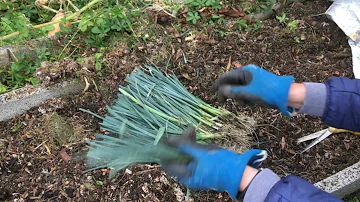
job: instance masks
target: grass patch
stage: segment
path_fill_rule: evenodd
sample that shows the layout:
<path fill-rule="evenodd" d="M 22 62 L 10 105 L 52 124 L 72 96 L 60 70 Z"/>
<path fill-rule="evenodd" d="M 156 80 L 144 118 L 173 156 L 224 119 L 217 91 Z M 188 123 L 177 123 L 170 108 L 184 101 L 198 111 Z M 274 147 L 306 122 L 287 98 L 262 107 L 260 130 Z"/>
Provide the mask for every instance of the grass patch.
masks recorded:
<path fill-rule="evenodd" d="M 44 118 L 44 126 L 45 134 L 48 134 L 48 136 L 54 146 L 59 147 L 69 144 L 74 143 L 81 142 L 83 139 L 82 135 L 74 129 L 74 126 L 67 120 L 66 119 L 55 112 L 53 112 L 49 114 Z"/>

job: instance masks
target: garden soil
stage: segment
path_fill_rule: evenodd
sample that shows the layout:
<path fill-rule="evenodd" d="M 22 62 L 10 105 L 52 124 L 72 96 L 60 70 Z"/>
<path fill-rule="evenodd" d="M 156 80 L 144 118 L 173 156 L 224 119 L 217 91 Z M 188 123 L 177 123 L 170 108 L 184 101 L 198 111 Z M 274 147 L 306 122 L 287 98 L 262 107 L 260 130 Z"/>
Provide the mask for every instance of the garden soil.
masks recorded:
<path fill-rule="evenodd" d="M 219 32 L 209 27 L 202 32 L 190 32 L 183 35 L 171 25 L 180 24 L 186 29 L 185 19 L 174 19 L 160 15 L 154 25 L 154 39 L 140 44 L 132 51 L 124 44 L 119 44 L 104 56 L 110 70 L 100 75 L 93 70 L 94 62 L 89 59 L 80 69 L 90 83 L 95 82 L 87 91 L 75 96 L 52 99 L 22 115 L 0 124 L 0 201 L 71 201 L 228 201 L 232 201 L 226 193 L 218 193 L 213 191 L 187 192 L 186 188 L 164 173 L 157 164 L 149 164 L 133 166 L 121 172 L 112 180 L 108 179 L 109 170 L 104 169 L 83 173 L 86 168 L 85 162 L 79 154 L 86 152 L 84 140 L 93 138 L 100 130 L 99 119 L 82 112 L 78 108 L 84 108 L 103 115 L 107 114 L 105 104 L 111 105 L 117 97 L 117 86 L 125 83 L 124 78 L 138 65 L 152 61 L 162 68 L 169 64 L 167 70 L 173 70 L 189 91 L 214 106 L 223 106 L 217 99 L 216 94 L 210 91 L 213 81 L 226 70 L 230 59 L 231 68 L 253 63 L 279 75 L 293 75 L 296 82 L 324 82 L 332 76 L 341 76 L 353 78 L 350 48 L 343 32 L 323 14 L 332 3 L 324 0 L 315 0 L 291 4 L 284 9 L 288 18 L 299 20 L 298 29 L 292 33 L 274 17 L 263 22 L 262 28 L 246 34 L 238 31 L 227 32 L 227 36 L 219 37 Z M 359 161 L 360 151 L 360 137 L 348 134 L 332 135 L 307 153 L 299 154 L 306 144 L 297 145 L 295 139 L 327 127 L 319 118 L 306 115 L 298 115 L 294 117 L 285 117 L 277 110 L 267 109 L 259 107 L 239 107 L 236 103 L 226 102 L 227 108 L 236 113 L 240 112 L 256 119 L 258 125 L 253 138 L 253 147 L 267 150 L 269 157 L 261 166 L 271 168 L 281 176 L 293 174 L 300 176 L 314 183 L 331 175 Z M 49 79 L 77 78 L 75 74 L 66 71 L 65 67 L 60 76 Z M 62 131 L 67 133 L 62 139 Z M 151 16 L 156 14 L 149 11 Z"/>

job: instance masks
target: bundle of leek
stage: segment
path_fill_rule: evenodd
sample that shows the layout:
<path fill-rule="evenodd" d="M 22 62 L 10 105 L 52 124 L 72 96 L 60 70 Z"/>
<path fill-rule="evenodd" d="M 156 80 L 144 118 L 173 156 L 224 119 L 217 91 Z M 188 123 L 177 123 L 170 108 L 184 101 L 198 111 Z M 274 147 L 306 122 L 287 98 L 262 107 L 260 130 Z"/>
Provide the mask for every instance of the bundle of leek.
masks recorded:
<path fill-rule="evenodd" d="M 197 131 L 196 138 L 198 142 L 205 143 L 212 141 L 224 144 L 224 140 L 231 140 L 221 146 L 229 147 L 232 146 L 236 151 L 242 152 L 250 147 L 250 139 L 249 135 L 255 125 L 255 121 L 249 117 L 242 115 L 236 115 L 224 109 L 216 109 L 190 93 L 186 89 L 175 76 L 164 75 L 160 70 L 155 67 L 145 65 L 144 69 L 138 68 L 126 78 L 128 85 L 119 87 L 120 94 L 115 105 L 111 107 L 107 106 L 108 115 L 103 117 L 86 110 L 82 110 L 102 119 L 102 129 L 109 132 L 113 135 L 97 135 L 98 140 L 88 142 L 90 150 L 87 155 L 87 164 L 92 170 L 102 167 L 107 167 L 111 169 L 111 176 L 123 168 L 136 163 L 149 163 L 151 162 L 160 163 L 165 160 L 174 159 L 189 159 L 174 148 L 168 147 L 159 140 L 172 135 L 181 135 L 188 124 L 196 125 Z"/>

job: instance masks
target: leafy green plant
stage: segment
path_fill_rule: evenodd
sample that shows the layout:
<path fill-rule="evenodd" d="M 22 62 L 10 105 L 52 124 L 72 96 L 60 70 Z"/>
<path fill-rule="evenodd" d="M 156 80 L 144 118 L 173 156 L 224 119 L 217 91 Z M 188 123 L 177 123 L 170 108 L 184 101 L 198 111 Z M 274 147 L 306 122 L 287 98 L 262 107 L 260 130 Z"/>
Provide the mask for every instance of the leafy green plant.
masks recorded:
<path fill-rule="evenodd" d="M 104 184 L 104 182 L 99 180 L 95 182 L 97 183 L 96 184 L 100 186 L 103 186 Z"/>
<path fill-rule="evenodd" d="M 107 26 L 107 23 L 109 22 L 105 22 L 105 20 L 101 18 L 97 18 L 96 20 L 96 24 L 91 30 L 92 33 L 95 34 L 101 38 L 104 38 L 106 34 L 106 33 L 110 31 L 111 27 Z"/>
<path fill-rule="evenodd" d="M 254 31 L 256 31 L 260 29 L 262 25 L 261 21 L 259 20 L 257 20 L 253 26 Z"/>
<path fill-rule="evenodd" d="M 1 83 L 0 81 L 0 94 L 3 93 L 7 92 L 8 89 L 7 86 L 6 86 L 2 84 Z"/>
<path fill-rule="evenodd" d="M 218 36 L 222 38 L 223 37 L 227 36 L 229 34 L 225 31 L 221 30 L 216 29 L 218 30 L 215 30 L 215 33 L 219 35 Z"/>
<path fill-rule="evenodd" d="M 220 4 L 220 0 L 208 0 L 205 2 L 205 6 L 210 7 L 217 10 L 217 9 L 221 9 L 222 7 Z"/>
<path fill-rule="evenodd" d="M 294 32 L 297 28 L 298 21 L 296 20 L 289 21 L 291 20 L 287 17 L 285 11 L 284 13 L 283 11 L 281 16 L 276 16 L 276 19 L 281 23 L 286 25 L 290 32 Z"/>
<path fill-rule="evenodd" d="M 1 17 L 0 20 L 0 37 L 3 36 L 10 34 L 17 31 L 22 34 L 14 39 L 22 41 L 30 38 L 28 25 L 31 21 L 22 14 L 24 13 L 18 12 L 14 12 L 7 15 L 6 16 L 8 17 Z M 4 45 L 5 43 L 0 40 L 0 45 Z"/>
<path fill-rule="evenodd" d="M 296 43 L 301 43 L 300 38 L 298 37 L 294 37 L 295 44 Z"/>
<path fill-rule="evenodd" d="M 218 15 L 214 15 L 211 17 L 211 21 L 210 19 L 209 24 L 214 25 L 215 25 L 215 22 L 220 25 L 223 24 L 225 24 L 226 21 L 224 20 L 226 19 Z"/>
<path fill-rule="evenodd" d="M 32 77 L 28 75 L 31 75 L 34 71 L 34 66 L 28 63 L 25 59 L 23 55 L 20 55 L 19 57 L 19 61 L 13 62 L 10 69 L 7 73 L 8 73 L 8 78 L 4 81 L 6 82 L 5 84 L 9 87 L 19 87 L 21 86 L 28 81 L 33 81 L 33 84 L 36 84 L 36 80 L 32 79 L 29 79 Z"/>
<path fill-rule="evenodd" d="M 185 3 L 185 5 L 189 5 L 190 7 L 200 9 L 204 7 L 210 7 L 214 9 L 221 9 L 222 7 L 220 3 L 220 0 L 186 0 Z"/>
<path fill-rule="evenodd" d="M 82 32 L 87 33 L 87 38 L 85 41 L 95 47 L 101 47 L 106 43 L 110 36 L 116 33 L 132 32 L 132 24 L 136 21 L 135 19 L 140 16 L 140 10 L 132 10 L 131 12 L 127 12 L 127 7 L 122 5 L 115 5 L 110 8 L 105 8 L 101 10 L 97 11 L 90 10 L 85 13 L 82 17 L 78 27 Z M 89 28 L 91 31 L 90 33 L 88 32 Z"/>
<path fill-rule="evenodd" d="M 95 53 L 95 67 L 97 71 L 100 71 L 102 68 L 102 59 L 101 61 L 103 54 L 101 53 Z"/>
<path fill-rule="evenodd" d="M 251 2 L 249 6 L 249 10 L 248 8 L 245 12 L 248 14 L 255 12 L 259 12 L 263 10 L 263 11 L 267 11 L 271 10 L 272 5 L 276 3 L 278 1 L 276 0 L 257 0 L 252 2 Z"/>
<path fill-rule="evenodd" d="M 360 202 L 359 197 L 355 196 L 351 199 L 347 200 L 344 201 L 351 202 Z"/>
<path fill-rule="evenodd" d="M 287 26 L 291 32 L 294 32 L 297 28 L 298 21 L 296 20 L 294 20 L 290 22 L 287 24 Z"/>
<path fill-rule="evenodd" d="M 237 25 L 238 30 L 242 31 L 251 32 L 252 28 L 248 25 L 246 20 L 242 19 L 240 21 L 239 19 L 236 23 L 236 27 Z"/>
<path fill-rule="evenodd" d="M 39 85 L 39 80 L 35 77 L 33 77 L 33 74 L 38 67 L 39 67 L 41 62 L 47 60 L 50 55 L 50 53 L 45 46 L 41 48 L 36 50 L 38 56 L 36 60 L 34 61 L 31 60 L 23 54 L 16 56 L 17 61 L 13 62 L 9 70 L 1 72 L 3 75 L 0 81 L 0 93 L 3 93 L 9 90 L 23 86 L 26 83 L 30 83 L 35 86 Z"/>
<path fill-rule="evenodd" d="M 290 20 L 289 19 L 288 16 L 287 18 L 285 11 L 284 13 L 283 11 L 281 16 L 276 16 L 276 19 L 281 23 L 285 23 Z"/>
<path fill-rule="evenodd" d="M 199 13 L 196 11 L 189 11 L 187 14 L 186 20 L 189 21 L 190 21 L 194 24 L 196 24 L 197 20 L 200 19 Z"/>
<path fill-rule="evenodd" d="M 185 5 L 189 6 L 189 10 L 187 13 L 186 21 L 190 21 L 194 24 L 196 24 L 197 20 L 198 20 L 201 18 L 199 14 L 198 10 L 205 7 L 209 7 L 215 10 L 218 10 L 222 8 L 221 3 L 220 5 L 220 0 L 186 0 L 185 3 Z M 214 20 L 213 16 L 211 20 Z M 215 16 L 217 16 L 216 14 Z M 214 23 L 213 21 L 212 23 Z"/>
<path fill-rule="evenodd" d="M 48 58 L 51 54 L 48 50 L 47 47 L 43 46 L 41 48 L 36 50 L 37 56 L 38 54 L 38 58 L 35 62 L 35 65 L 38 66 L 40 66 L 40 63 L 43 61 L 47 60 Z"/>

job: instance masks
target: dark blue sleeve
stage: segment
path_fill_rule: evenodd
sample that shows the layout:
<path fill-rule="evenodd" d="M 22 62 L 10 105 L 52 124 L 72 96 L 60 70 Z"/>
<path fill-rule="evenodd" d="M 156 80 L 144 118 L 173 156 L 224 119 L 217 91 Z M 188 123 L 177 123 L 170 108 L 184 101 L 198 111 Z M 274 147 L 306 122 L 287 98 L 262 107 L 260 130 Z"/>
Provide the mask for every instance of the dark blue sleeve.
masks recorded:
<path fill-rule="evenodd" d="M 327 94 L 325 110 L 322 118 L 323 122 L 330 126 L 341 129 L 345 129 L 353 131 L 360 131 L 360 79 L 351 79 L 340 77 L 332 77 L 325 82 Z"/>
<path fill-rule="evenodd" d="M 317 188 L 313 185 L 307 181 L 299 177 L 295 176 L 287 176 L 279 181 L 272 187 L 265 200 L 265 202 L 343 202 L 343 201 L 332 195 L 324 191 Z"/>

